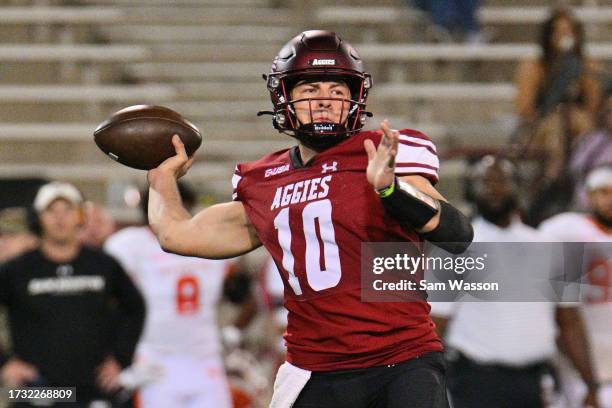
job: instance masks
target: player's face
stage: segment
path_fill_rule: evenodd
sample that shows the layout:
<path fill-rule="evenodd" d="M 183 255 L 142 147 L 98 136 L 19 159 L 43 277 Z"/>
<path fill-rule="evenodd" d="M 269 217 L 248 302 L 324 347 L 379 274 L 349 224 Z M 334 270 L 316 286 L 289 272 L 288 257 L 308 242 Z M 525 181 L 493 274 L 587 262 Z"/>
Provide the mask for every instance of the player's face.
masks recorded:
<path fill-rule="evenodd" d="M 501 168 L 495 166 L 488 169 L 481 179 L 477 184 L 477 188 L 476 193 L 479 199 L 488 202 L 490 206 L 496 208 L 501 206 L 507 198 L 515 194 L 514 184 L 511 175 L 506 174 Z"/>
<path fill-rule="evenodd" d="M 612 186 L 608 187 L 600 188 L 594 191 L 590 195 L 590 203 L 593 210 L 600 218 L 607 220 L 612 223 Z"/>
<path fill-rule="evenodd" d="M 505 170 L 499 165 L 492 165 L 479 177 L 475 184 L 475 199 L 478 213 L 487 220 L 494 223 L 507 222 L 509 217 L 517 208 L 517 202 L 516 187 L 511 173 Z"/>
<path fill-rule="evenodd" d="M 291 100 L 299 100 L 293 104 L 297 118 L 301 124 L 320 123 L 330 123 L 345 124 L 350 106 L 349 100 L 351 95 L 349 87 L 344 82 L 299 82 L 293 89 L 291 93 Z"/>
<path fill-rule="evenodd" d="M 74 204 L 63 199 L 58 199 L 49 205 L 45 210 L 40 213 L 40 221 L 43 233 L 43 238 L 60 243 L 70 242 L 76 239 L 81 223 L 81 215 L 80 208 Z"/>

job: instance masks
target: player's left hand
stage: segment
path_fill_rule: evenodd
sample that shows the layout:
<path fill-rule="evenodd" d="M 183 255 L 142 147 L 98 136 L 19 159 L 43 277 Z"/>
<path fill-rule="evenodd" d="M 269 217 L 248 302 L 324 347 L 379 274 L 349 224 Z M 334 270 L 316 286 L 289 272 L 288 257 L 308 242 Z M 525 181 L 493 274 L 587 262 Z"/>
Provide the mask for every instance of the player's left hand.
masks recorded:
<path fill-rule="evenodd" d="M 97 383 L 100 388 L 106 392 L 111 393 L 118 391 L 121 387 L 119 380 L 119 376 L 122 370 L 120 365 L 115 358 L 111 357 L 107 357 L 103 363 L 97 368 Z"/>
<path fill-rule="evenodd" d="M 375 190 L 381 190 L 391 185 L 394 180 L 395 158 L 398 152 L 399 134 L 397 130 L 390 129 L 388 121 L 385 119 L 381 124 L 381 130 L 384 132 L 380 143 L 377 148 L 369 138 L 364 141 L 364 147 L 368 155 L 367 178 L 368 182 L 373 186 Z"/>

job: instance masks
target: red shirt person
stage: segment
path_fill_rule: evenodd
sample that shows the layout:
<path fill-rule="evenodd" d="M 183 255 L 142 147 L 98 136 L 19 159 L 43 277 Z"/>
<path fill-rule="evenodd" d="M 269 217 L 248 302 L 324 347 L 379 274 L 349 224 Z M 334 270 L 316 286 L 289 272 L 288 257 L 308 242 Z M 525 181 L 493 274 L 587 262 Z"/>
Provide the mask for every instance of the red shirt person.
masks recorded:
<path fill-rule="evenodd" d="M 449 204 L 433 187 L 437 179 L 438 161 L 434 144 L 424 135 L 414 130 L 393 131 L 384 120 L 379 131 L 365 132 L 361 130 L 369 113 L 365 109 L 372 78 L 363 71 L 362 62 L 354 48 L 333 33 L 313 30 L 302 33 L 287 43 L 275 58 L 267 82 L 274 108 L 273 127 L 298 139 L 298 146 L 270 154 L 257 161 L 238 165 L 233 177 L 234 201 L 210 207 L 192 218 L 181 206 L 176 189 L 176 179 L 186 173 L 191 164 L 178 137 L 172 139 L 177 154 L 149 173 L 150 191 L 149 220 L 163 248 L 172 252 L 209 258 L 222 258 L 240 255 L 263 245 L 271 253 L 285 284 L 285 305 L 289 312 L 287 333 L 288 363 L 279 370 L 272 406 L 367 406 L 373 401 L 388 406 L 447 407 L 441 347 L 429 315 L 429 307 L 425 301 L 384 303 L 361 302 L 361 242 L 399 241 L 419 244 L 425 239 L 457 252 L 471 242 L 472 231 L 467 219 Z M 284 381 L 298 372 L 303 382 Z M 459 247 L 447 247 L 443 242 L 463 242 Z"/>

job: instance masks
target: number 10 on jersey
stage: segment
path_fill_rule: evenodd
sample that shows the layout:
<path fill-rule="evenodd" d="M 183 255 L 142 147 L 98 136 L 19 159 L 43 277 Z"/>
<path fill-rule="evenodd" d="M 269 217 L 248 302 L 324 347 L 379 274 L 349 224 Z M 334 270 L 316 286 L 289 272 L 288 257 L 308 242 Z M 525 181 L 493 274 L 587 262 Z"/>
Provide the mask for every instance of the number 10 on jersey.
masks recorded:
<path fill-rule="evenodd" d="M 335 287 L 341 279 L 341 268 L 338 248 L 335 237 L 334 227 L 332 221 L 332 206 L 330 200 L 326 199 L 309 203 L 300 211 L 295 209 L 283 208 L 274 219 L 274 225 L 278 232 L 278 240 L 283 252 L 282 267 L 288 274 L 288 281 L 296 295 L 302 295 L 302 289 L 295 273 L 295 260 L 304 259 L 305 265 L 306 277 L 309 285 L 313 290 L 318 291 Z M 305 250 L 304 254 L 293 253 L 291 249 L 292 237 L 298 236 L 295 234 L 304 234 Z M 301 216 L 303 223 L 303 231 L 292 231 L 290 227 L 290 216 Z"/>

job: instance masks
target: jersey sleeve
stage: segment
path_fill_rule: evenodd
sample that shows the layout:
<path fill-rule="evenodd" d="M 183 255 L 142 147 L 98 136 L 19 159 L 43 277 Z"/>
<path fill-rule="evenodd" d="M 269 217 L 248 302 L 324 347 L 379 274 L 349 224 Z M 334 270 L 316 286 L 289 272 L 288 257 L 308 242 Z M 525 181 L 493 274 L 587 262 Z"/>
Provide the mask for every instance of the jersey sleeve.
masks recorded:
<path fill-rule="evenodd" d="M 232 188 L 233 186 L 232 199 L 234 201 L 242 201 L 242 200 L 239 193 L 239 186 L 242 179 L 242 173 L 241 175 L 240 165 L 236 165 L 234 173 L 232 179 Z"/>
<path fill-rule="evenodd" d="M 431 183 L 435 185 L 438 181 L 438 177 L 439 161 L 436 148 L 433 142 L 423 133 L 411 130 L 400 130 L 400 137 L 397 156 L 396 157 L 396 167 L 395 172 L 397 176 L 420 175 L 430 180 Z"/>

